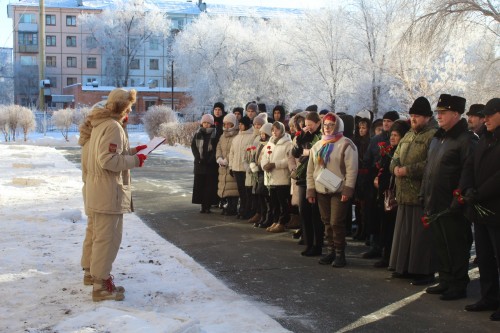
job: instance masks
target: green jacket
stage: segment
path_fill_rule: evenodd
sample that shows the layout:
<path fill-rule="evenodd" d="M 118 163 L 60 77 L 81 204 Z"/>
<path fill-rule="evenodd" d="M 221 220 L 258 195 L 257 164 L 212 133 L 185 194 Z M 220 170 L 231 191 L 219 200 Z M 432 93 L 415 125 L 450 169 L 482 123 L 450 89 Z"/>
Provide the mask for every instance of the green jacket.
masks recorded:
<path fill-rule="evenodd" d="M 430 143 L 437 129 L 437 124 L 433 117 L 423 130 L 417 133 L 412 129 L 402 138 L 395 152 L 390 165 L 390 170 L 393 174 L 395 166 L 406 167 L 407 171 L 407 176 L 403 177 L 396 177 L 396 199 L 398 204 L 411 205 L 419 205 L 421 204 L 418 198 L 425 166 L 427 161 L 427 155 Z"/>

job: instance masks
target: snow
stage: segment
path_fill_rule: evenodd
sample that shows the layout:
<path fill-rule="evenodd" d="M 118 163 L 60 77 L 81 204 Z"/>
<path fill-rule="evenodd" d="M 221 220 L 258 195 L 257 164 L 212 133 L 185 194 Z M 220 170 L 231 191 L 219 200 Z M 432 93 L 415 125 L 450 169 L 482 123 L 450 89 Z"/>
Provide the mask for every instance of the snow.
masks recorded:
<path fill-rule="evenodd" d="M 55 146 L 75 146 L 78 138 L 72 134 L 69 143 L 64 142 L 62 135 L 53 136 L 31 135 L 28 142 L 0 143 L 0 245 L 0 300 L 0 331 L 5 332 L 163 332 L 288 332 L 254 303 L 232 291 L 180 249 L 162 238 L 150 229 L 134 214 L 125 214 L 123 240 L 113 270 L 116 284 L 126 287 L 125 300 L 121 302 L 111 301 L 95 302 L 91 300 L 91 286 L 83 286 L 83 273 L 80 267 L 81 248 L 87 221 L 83 210 L 81 172 L 75 165 L 65 159 Z M 193 160 L 188 148 L 163 146 L 151 154 L 162 154 Z M 131 145 L 145 143 L 150 139 L 143 133 L 130 133 Z M 283 310 L 267 308 L 278 313 Z"/>

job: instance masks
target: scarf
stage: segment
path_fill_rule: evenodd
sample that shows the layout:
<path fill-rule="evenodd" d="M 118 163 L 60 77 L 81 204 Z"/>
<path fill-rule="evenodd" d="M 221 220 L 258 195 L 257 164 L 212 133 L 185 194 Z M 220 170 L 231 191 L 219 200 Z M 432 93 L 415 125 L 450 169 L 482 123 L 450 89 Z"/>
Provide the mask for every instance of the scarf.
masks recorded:
<path fill-rule="evenodd" d="M 216 129 L 212 127 L 213 128 L 200 128 L 199 133 L 199 135 L 197 135 L 196 142 L 196 146 L 200 155 L 200 159 L 204 159 L 204 155 L 212 151 L 213 150 L 212 141 L 216 136 Z M 206 140 L 208 141 L 207 143 L 206 150 L 204 149 Z"/>
<path fill-rule="evenodd" d="M 332 135 L 323 135 L 322 140 L 321 139 L 322 146 L 319 150 L 317 154 L 318 161 L 320 165 L 321 165 L 325 168 L 329 161 L 332 153 L 334 149 L 334 143 L 341 139 L 343 136 L 343 132 L 338 132 Z"/>

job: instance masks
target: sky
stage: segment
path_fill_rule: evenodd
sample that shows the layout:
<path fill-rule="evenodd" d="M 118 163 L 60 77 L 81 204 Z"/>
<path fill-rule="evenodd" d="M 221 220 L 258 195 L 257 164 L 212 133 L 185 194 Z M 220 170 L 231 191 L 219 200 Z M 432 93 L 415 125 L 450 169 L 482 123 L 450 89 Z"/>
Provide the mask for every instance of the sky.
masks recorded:
<path fill-rule="evenodd" d="M 114 265 L 115 283 L 126 288 L 125 299 L 120 302 L 114 301 L 92 302 L 91 297 L 92 286 L 83 286 L 83 275 L 80 265 L 81 247 L 87 221 L 83 211 L 81 171 L 58 152 L 54 146 L 77 146 L 77 136 L 71 135 L 69 144 L 65 142 L 60 134 L 53 137 L 31 133 L 26 144 L 20 138 L 17 143 L 0 143 L 0 150 L 0 237 L 0 324 L 0 332 L 116 332 L 125 333 L 146 332 L 150 333 L 169 332 L 187 333 L 264 332 L 274 333 L 289 332 L 268 315 L 279 317 L 285 313 L 282 309 L 249 301 L 232 291 L 180 249 L 162 238 L 148 227 L 134 214 L 125 214 L 122 245 Z M 158 154 L 185 159 L 192 162 L 191 150 L 185 147 L 162 146 L 150 154 L 149 159 Z M 149 142 L 147 134 L 130 132 L 131 146 Z"/>
<path fill-rule="evenodd" d="M 211 3 L 215 3 L 231 5 L 236 5 L 238 4 L 250 6 L 263 6 L 287 8 L 318 8 L 339 0 L 204 0 L 207 4 Z M 0 0 L 0 47 L 12 47 L 13 40 L 12 37 L 12 19 L 7 18 L 7 4 L 14 0 Z M 194 4 L 198 0 L 192 0 Z"/>

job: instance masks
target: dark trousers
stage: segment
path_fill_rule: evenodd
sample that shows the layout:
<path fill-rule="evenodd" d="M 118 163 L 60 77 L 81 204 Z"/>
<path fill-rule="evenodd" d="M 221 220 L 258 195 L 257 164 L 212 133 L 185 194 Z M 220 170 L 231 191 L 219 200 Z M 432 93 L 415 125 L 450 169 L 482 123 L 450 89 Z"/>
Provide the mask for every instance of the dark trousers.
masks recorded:
<path fill-rule="evenodd" d="M 317 202 L 313 204 L 309 203 L 306 197 L 306 186 L 297 186 L 298 190 L 299 202 L 299 212 L 301 217 L 302 229 L 302 236 L 308 248 L 313 247 L 321 248 L 323 246 L 324 234 L 324 230 L 325 228 L 320 215 L 319 208 Z"/>
<path fill-rule="evenodd" d="M 245 186 L 245 182 L 246 172 L 242 171 L 233 171 L 233 174 L 236 181 L 240 200 L 240 204 L 238 212 L 239 215 L 244 216 L 246 213 L 245 208 L 246 210 L 247 204 L 247 195 Z"/>
<path fill-rule="evenodd" d="M 260 194 L 256 194 L 258 195 L 255 195 L 257 199 L 257 214 L 258 212 L 261 216 L 261 220 L 260 221 L 265 224 L 268 223 L 272 222 L 272 214 L 270 201 L 270 197 L 266 195 Z"/>
<path fill-rule="evenodd" d="M 474 234 L 476 245 L 476 253 L 478 261 L 478 265 L 480 276 L 481 296 L 484 301 L 488 303 L 500 303 L 499 282 L 500 258 L 500 225 L 495 225 L 495 226 L 476 223 L 474 225 Z"/>
<path fill-rule="evenodd" d="M 271 208 L 273 212 L 274 221 L 284 225 L 288 223 L 290 219 L 290 207 L 289 203 L 290 191 L 290 185 L 279 185 L 275 186 L 271 186 L 270 192 L 271 204 Z"/>
<path fill-rule="evenodd" d="M 256 211 L 256 198 L 254 194 L 252 192 L 252 186 L 245 186 L 246 198 L 247 198 L 246 202 L 245 213 L 244 217 L 247 218 L 252 218 Z"/>
<path fill-rule="evenodd" d="M 431 223 L 432 233 L 433 238 L 439 263 L 438 268 L 439 276 L 439 280 L 442 285 L 453 291 L 464 291 L 470 280 L 468 275 L 469 253 L 468 242 L 471 232 L 466 219 L 462 214 L 456 213 L 448 213 Z"/>
<path fill-rule="evenodd" d="M 397 207 L 391 211 L 385 211 L 384 208 L 380 208 L 381 219 L 380 240 L 380 244 L 382 248 L 384 256 L 389 259 L 392 247 L 396 219 L 397 211 Z"/>

